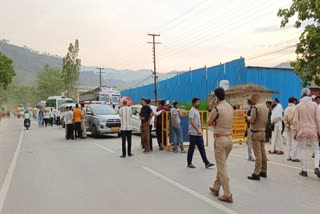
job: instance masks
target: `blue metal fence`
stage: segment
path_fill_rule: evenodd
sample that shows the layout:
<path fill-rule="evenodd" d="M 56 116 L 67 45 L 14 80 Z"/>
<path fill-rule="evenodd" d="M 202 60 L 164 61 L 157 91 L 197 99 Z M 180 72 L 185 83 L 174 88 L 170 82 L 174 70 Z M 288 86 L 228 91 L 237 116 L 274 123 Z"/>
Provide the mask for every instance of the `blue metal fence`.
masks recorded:
<path fill-rule="evenodd" d="M 208 94 L 216 88 L 221 80 L 229 80 L 231 86 L 251 83 L 261 85 L 271 90 L 278 90 L 281 94 L 272 96 L 278 98 L 284 107 L 287 105 L 289 96 L 299 97 L 301 89 L 301 82 L 299 77 L 295 75 L 293 69 L 266 68 L 258 67 L 245 67 L 245 62 L 244 57 L 227 63 L 205 68 L 201 68 L 188 72 L 181 73 L 172 78 L 165 80 L 159 82 L 157 86 L 159 98 L 172 101 L 175 100 L 182 102 L 190 102 L 193 97 L 198 97 L 203 100 L 207 98 Z M 132 98 L 134 102 L 139 102 L 141 97 L 144 97 L 152 99 L 154 98 L 154 84 L 144 86 L 130 89 L 121 92 L 122 96 L 128 96 Z"/>

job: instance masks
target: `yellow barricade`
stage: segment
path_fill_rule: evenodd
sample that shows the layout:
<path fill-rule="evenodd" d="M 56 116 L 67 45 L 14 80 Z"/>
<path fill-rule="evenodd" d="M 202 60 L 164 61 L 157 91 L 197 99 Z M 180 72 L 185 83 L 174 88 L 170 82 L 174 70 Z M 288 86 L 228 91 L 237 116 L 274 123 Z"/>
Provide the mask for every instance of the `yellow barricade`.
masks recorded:
<path fill-rule="evenodd" d="M 170 130 L 170 118 L 169 116 L 170 112 L 163 112 L 162 117 L 162 139 L 161 146 L 164 148 L 168 149 L 172 149 L 172 146 L 169 141 L 170 141 L 170 136 L 169 138 Z M 208 116 L 208 111 L 199 111 L 200 115 L 201 125 L 201 129 L 202 133 L 206 133 L 205 138 L 205 146 L 208 146 L 208 139 L 209 141 L 208 134 L 208 128 L 207 121 L 206 121 L 209 115 Z M 181 111 L 182 115 L 188 117 L 189 111 L 183 110 Z M 167 143 L 165 146 L 165 139 Z M 188 145 L 183 146 L 186 147 L 188 147 Z"/>
<path fill-rule="evenodd" d="M 245 131 L 246 133 L 247 128 L 247 124 L 244 118 L 244 115 L 248 112 L 245 110 L 236 110 L 235 112 L 234 110 L 233 120 L 233 124 L 232 128 L 233 134 L 232 132 L 233 143 L 236 144 L 241 144 L 246 142 Z"/>

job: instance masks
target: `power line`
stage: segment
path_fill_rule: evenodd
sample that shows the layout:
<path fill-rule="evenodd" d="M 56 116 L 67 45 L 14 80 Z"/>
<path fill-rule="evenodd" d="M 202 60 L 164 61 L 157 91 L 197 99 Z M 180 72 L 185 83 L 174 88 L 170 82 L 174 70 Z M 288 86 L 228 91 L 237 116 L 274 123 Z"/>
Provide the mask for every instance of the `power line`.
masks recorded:
<path fill-rule="evenodd" d="M 271 55 L 275 53 L 282 52 L 280 51 L 286 50 L 297 46 L 295 45 L 292 45 L 288 46 L 284 48 L 280 49 L 270 52 L 268 52 L 264 54 L 250 58 L 246 59 L 248 61 L 252 60 L 266 56 Z"/>
<path fill-rule="evenodd" d="M 174 49 L 164 52 L 160 52 L 160 58 L 162 58 L 165 54 L 172 55 L 171 53 L 174 53 L 179 52 L 179 48 L 183 48 L 186 49 L 186 47 L 191 47 L 195 45 L 199 46 L 199 44 L 202 44 L 206 42 L 215 38 L 217 38 L 224 35 L 223 32 L 228 32 L 229 29 L 233 29 L 235 28 L 234 24 L 238 27 L 240 27 L 257 20 L 257 18 L 262 17 L 264 16 L 262 15 L 270 12 L 266 10 L 263 14 L 259 13 L 261 11 L 252 10 L 253 12 L 241 17 L 241 16 L 237 18 L 242 21 L 238 22 L 235 22 L 233 18 L 226 19 L 229 21 L 223 20 L 224 25 L 220 28 L 215 28 L 215 25 L 210 28 L 204 31 L 200 31 L 199 34 L 208 35 L 201 38 L 197 38 L 197 36 L 190 37 L 192 38 L 196 38 L 196 39 L 190 42 L 191 41 L 186 41 L 179 44 L 179 42 L 169 48 Z M 259 17 L 252 19 L 251 19 L 252 15 L 256 15 Z M 213 30 L 214 30 L 214 34 L 209 33 Z M 164 48 L 167 45 L 163 45 Z"/>

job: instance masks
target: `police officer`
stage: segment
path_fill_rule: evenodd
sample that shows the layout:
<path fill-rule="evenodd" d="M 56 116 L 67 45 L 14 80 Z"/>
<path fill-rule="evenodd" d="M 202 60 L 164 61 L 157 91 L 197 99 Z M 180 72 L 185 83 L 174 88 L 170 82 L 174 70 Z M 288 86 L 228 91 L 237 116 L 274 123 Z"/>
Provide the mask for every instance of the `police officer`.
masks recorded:
<path fill-rule="evenodd" d="M 250 123 L 250 127 L 252 134 L 252 145 L 255 157 L 256 157 L 255 169 L 252 175 L 247 178 L 253 180 L 260 180 L 260 177 L 267 178 L 267 157 L 265 149 L 265 134 L 266 126 L 268 119 L 268 110 L 264 104 L 258 102 L 260 98 L 258 94 L 253 94 L 251 97 L 252 106 L 251 115 L 249 116 L 245 115 L 245 119 Z"/>
<path fill-rule="evenodd" d="M 233 109 L 231 105 L 225 101 L 225 92 L 223 88 L 219 87 L 220 88 L 215 89 L 214 94 L 217 99 L 217 103 L 215 107 L 211 111 L 210 118 L 209 116 L 208 123 L 209 125 L 214 126 L 214 150 L 216 162 L 217 170 L 217 175 L 216 179 L 213 184 L 210 188 L 210 190 L 215 196 L 219 196 L 219 192 L 221 185 L 225 194 L 217 199 L 221 200 L 220 201 L 232 203 L 233 201 L 232 195 L 230 189 L 229 182 L 229 178 L 227 170 L 227 166 L 226 162 L 229 155 L 232 149 L 233 144 L 232 141 L 232 131 Z"/>

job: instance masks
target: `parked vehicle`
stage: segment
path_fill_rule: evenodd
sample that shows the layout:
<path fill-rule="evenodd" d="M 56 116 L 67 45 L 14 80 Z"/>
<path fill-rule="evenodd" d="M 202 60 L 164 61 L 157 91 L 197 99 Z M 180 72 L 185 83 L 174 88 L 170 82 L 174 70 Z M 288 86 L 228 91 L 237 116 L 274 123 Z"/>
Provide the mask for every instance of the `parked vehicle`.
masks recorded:
<path fill-rule="evenodd" d="M 97 88 L 83 93 L 79 95 L 79 102 L 82 103 L 93 101 L 98 101 L 102 102 L 107 105 L 113 106 L 116 108 L 119 106 L 120 102 L 120 92 L 118 89 L 110 87 L 109 87 L 102 86 Z"/>
<path fill-rule="evenodd" d="M 68 98 L 64 96 L 49 96 L 47 100 L 46 101 L 46 107 L 49 108 L 59 109 L 60 106 L 66 103 L 68 104 L 73 103 L 73 99 L 72 98 Z"/>
<path fill-rule="evenodd" d="M 120 130 L 121 124 L 119 115 L 117 115 L 116 111 L 111 107 L 109 105 L 93 104 L 89 104 L 86 108 L 86 112 L 87 116 L 86 123 L 87 132 L 91 132 L 92 136 L 95 138 L 99 136 L 99 135 L 114 134 L 118 134 L 118 137 L 120 137 Z"/>
<path fill-rule="evenodd" d="M 132 129 L 133 133 L 137 133 L 140 134 L 141 132 L 140 128 L 141 124 L 141 120 L 139 118 L 139 114 L 141 110 L 142 106 L 143 105 L 137 104 L 139 105 L 135 105 L 131 106 L 132 112 Z M 155 119 L 154 115 L 151 119 L 152 129 L 152 134 L 155 134 L 156 130 L 154 124 L 154 117 Z M 151 105 L 150 106 L 154 113 L 156 113 L 157 106 Z"/>

